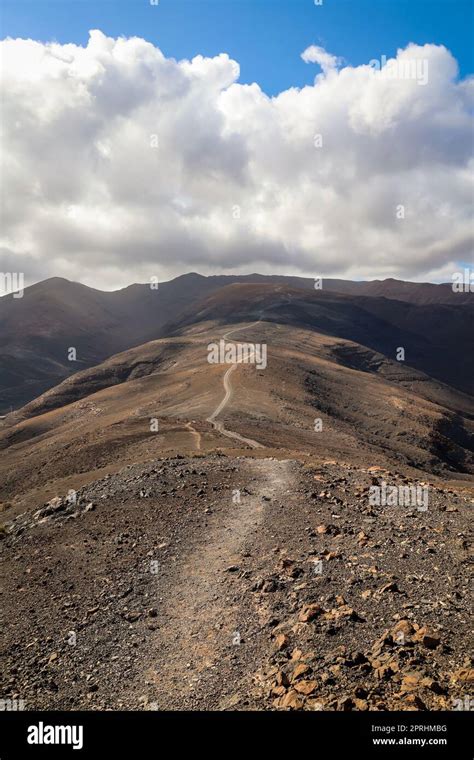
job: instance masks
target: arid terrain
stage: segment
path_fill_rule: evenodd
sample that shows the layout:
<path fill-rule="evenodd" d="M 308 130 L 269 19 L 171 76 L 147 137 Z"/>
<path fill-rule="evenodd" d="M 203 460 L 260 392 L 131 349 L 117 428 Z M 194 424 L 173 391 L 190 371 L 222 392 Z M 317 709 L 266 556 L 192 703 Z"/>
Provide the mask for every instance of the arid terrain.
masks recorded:
<path fill-rule="evenodd" d="M 298 278 L 207 278 L 192 277 L 192 294 L 165 292 L 165 303 L 155 323 L 143 299 L 140 319 L 128 322 L 118 294 L 94 292 L 97 310 L 107 301 L 110 326 L 100 317 L 101 331 L 84 322 L 81 299 L 68 306 L 69 282 L 64 295 L 58 282 L 42 283 L 44 324 L 59 325 L 52 303 L 65 312 L 64 334 L 48 332 L 38 379 L 33 380 L 36 357 L 30 352 L 16 396 L 22 402 L 0 421 L 0 479 L 4 697 L 24 700 L 27 709 L 328 710 L 464 710 L 473 688 L 470 516 L 474 502 L 474 424 L 472 328 L 473 298 L 469 293 L 456 298 L 446 287 L 397 282 L 332 284 L 320 291 Z M 18 347 L 8 360 L 17 373 L 22 342 L 42 354 L 36 342 L 39 316 L 20 321 L 2 343 Z M 253 345 L 249 362 L 208 363 L 210 344 Z M 74 342 L 73 323 L 90 355 L 74 373 L 63 359 Z M 1 308 L 26 314 L 35 293 Z M 267 347 L 266 367 L 255 366 L 256 345 Z M 16 382 L 5 379 L 5 402 L 13 403 Z M 388 487 L 398 496 L 383 500 Z"/>

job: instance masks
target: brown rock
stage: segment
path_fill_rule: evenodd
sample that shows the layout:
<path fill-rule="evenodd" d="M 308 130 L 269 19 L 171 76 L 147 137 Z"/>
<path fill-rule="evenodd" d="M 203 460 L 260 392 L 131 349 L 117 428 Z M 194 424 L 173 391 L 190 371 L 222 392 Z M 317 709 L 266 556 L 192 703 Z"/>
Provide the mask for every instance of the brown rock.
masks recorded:
<path fill-rule="evenodd" d="M 399 591 L 398 585 L 394 582 L 391 582 L 386 584 L 379 589 L 378 588 L 378 593 L 392 592 L 394 593 Z"/>
<path fill-rule="evenodd" d="M 284 633 L 277 635 L 276 639 L 275 640 L 275 644 L 278 651 L 280 651 L 286 648 L 289 644 L 289 638 Z"/>
<path fill-rule="evenodd" d="M 426 706 L 419 696 L 414 694 L 409 694 L 411 695 L 406 696 L 404 700 L 404 704 L 410 709 L 419 710 L 425 710 Z"/>
<path fill-rule="evenodd" d="M 421 673 L 417 672 L 409 672 L 404 675 L 402 681 L 402 686 L 410 688 L 414 688 L 418 686 L 422 680 L 423 677 Z"/>
<path fill-rule="evenodd" d="M 313 693 L 317 686 L 317 682 L 313 680 L 303 680 L 294 685 L 294 689 L 298 692 L 305 695 L 309 695 Z"/>
<path fill-rule="evenodd" d="M 421 642 L 425 647 L 429 649 L 434 649 L 438 647 L 441 642 L 439 637 L 429 632 L 426 627 L 422 627 L 414 634 L 413 640 L 417 642 Z"/>
<path fill-rule="evenodd" d="M 287 675 L 287 674 L 282 671 L 279 671 L 276 676 L 277 685 L 280 686 L 288 687 L 289 685 L 289 679 Z"/>
<path fill-rule="evenodd" d="M 279 702 L 279 707 L 287 709 L 302 709 L 303 703 L 300 698 L 298 694 L 295 690 L 290 690 Z"/>
<path fill-rule="evenodd" d="M 301 676 L 309 672 L 310 668 L 309 667 L 306 663 L 299 663 L 295 668 L 293 672 L 293 680 L 295 680 Z"/>
<path fill-rule="evenodd" d="M 339 710 L 346 711 L 350 711 L 354 709 L 355 705 L 355 703 L 353 699 L 349 697 L 345 697 L 341 699 L 340 699 L 337 704 L 337 709 Z"/>
<path fill-rule="evenodd" d="M 387 680 L 394 674 L 394 670 L 392 668 L 392 663 L 391 663 L 381 665 L 375 669 L 375 675 L 378 680 Z"/>
<path fill-rule="evenodd" d="M 318 604 L 315 603 L 313 604 L 304 605 L 304 606 L 300 612 L 299 617 L 299 622 L 309 622 L 316 618 L 324 612 L 324 609 Z"/>
<path fill-rule="evenodd" d="M 284 695 L 286 692 L 286 690 L 284 686 L 277 686 L 272 688 L 271 693 L 274 696 L 280 697 Z"/>
<path fill-rule="evenodd" d="M 402 632 L 405 636 L 410 636 L 414 634 L 415 630 L 413 626 L 410 621 L 406 619 L 401 619 L 403 620 L 398 621 L 396 625 L 392 628 L 392 634 L 397 634 L 395 633 Z"/>
<path fill-rule="evenodd" d="M 326 612 L 323 617 L 326 620 L 336 621 L 342 618 L 346 618 L 352 620 L 361 620 L 358 614 L 353 608 L 348 605 L 344 605 L 340 607 Z"/>
<path fill-rule="evenodd" d="M 456 682 L 458 681 L 466 683 L 474 683 L 474 668 L 461 668 L 452 674 L 452 680 Z"/>
<path fill-rule="evenodd" d="M 445 690 L 439 683 L 432 678 L 426 677 L 421 680 L 420 685 L 425 688 L 428 689 L 436 694 L 443 694 Z"/>

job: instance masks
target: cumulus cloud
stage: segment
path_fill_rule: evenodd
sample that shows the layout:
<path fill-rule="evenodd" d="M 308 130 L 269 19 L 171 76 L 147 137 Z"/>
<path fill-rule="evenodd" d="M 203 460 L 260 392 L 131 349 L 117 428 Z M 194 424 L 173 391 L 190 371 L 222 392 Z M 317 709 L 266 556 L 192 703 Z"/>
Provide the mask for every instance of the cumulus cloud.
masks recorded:
<path fill-rule="evenodd" d="M 329 53 L 322 47 L 311 45 L 302 52 L 301 57 L 306 63 L 314 63 L 319 64 L 324 73 L 326 74 L 330 71 L 337 68 L 337 67 L 340 62 L 339 58 Z"/>
<path fill-rule="evenodd" d="M 387 77 L 373 66 L 341 67 L 339 59 L 314 45 L 303 52 L 303 59 L 322 66 L 313 86 L 289 89 L 270 99 L 257 84 L 239 85 L 239 65 L 224 53 L 215 57 L 176 61 L 142 38 L 114 39 L 92 30 L 86 47 L 8 38 L 1 43 L 3 99 L 2 175 L 4 184 L 3 237 L 0 241 L 0 271 L 10 271 L 12 260 L 30 281 L 58 274 L 106 289 L 157 276 L 164 278 L 186 271 L 255 271 L 365 278 L 396 276 L 417 279 L 449 279 L 458 262 L 471 259 L 472 135 L 473 81 L 458 81 L 456 61 L 445 47 L 433 45 L 414 46 L 398 51 L 396 62 L 427 61 L 428 79 L 423 86 L 408 76 Z"/>

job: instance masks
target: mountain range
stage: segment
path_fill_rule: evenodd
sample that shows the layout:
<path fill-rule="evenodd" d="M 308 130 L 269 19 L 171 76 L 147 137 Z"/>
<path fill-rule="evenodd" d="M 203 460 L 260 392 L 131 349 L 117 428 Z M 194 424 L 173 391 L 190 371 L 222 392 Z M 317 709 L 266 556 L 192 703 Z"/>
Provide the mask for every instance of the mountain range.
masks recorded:
<path fill-rule="evenodd" d="M 384 304 L 388 298 L 396 320 L 405 332 L 418 331 L 418 348 L 423 341 L 423 328 L 431 350 L 439 336 L 441 351 L 448 349 L 451 354 L 438 361 L 432 356 L 428 364 L 430 369 L 439 363 L 442 376 L 460 387 L 465 387 L 457 366 L 467 358 L 465 351 L 455 352 L 455 341 L 459 329 L 468 329 L 471 320 L 474 298 L 471 293 L 454 293 L 449 284 L 412 283 L 396 280 L 358 282 L 330 279 L 322 280 L 322 290 L 315 290 L 315 281 L 308 278 L 257 275 L 223 275 L 206 277 L 192 272 L 152 288 L 149 284 L 135 284 L 118 291 L 106 292 L 60 278 L 52 278 L 26 288 L 23 297 L 4 296 L 0 301 L 0 414 L 18 408 L 79 370 L 96 365 L 114 354 L 163 336 L 187 313 L 189 320 L 204 298 L 231 284 L 281 285 L 318 294 L 322 302 L 332 293 L 337 294 L 333 305 L 342 304 L 348 318 L 348 309 L 353 307 L 361 315 L 367 304 L 380 311 L 367 316 L 367 320 L 384 320 L 389 311 Z M 361 331 L 333 323 L 327 327 L 357 340 Z M 68 350 L 71 346 L 76 352 L 76 360 L 70 361 Z M 419 357 L 413 356 L 407 362 L 424 363 Z M 354 301 L 359 298 L 368 297 L 379 301 Z M 366 333 L 372 329 L 368 322 Z"/>

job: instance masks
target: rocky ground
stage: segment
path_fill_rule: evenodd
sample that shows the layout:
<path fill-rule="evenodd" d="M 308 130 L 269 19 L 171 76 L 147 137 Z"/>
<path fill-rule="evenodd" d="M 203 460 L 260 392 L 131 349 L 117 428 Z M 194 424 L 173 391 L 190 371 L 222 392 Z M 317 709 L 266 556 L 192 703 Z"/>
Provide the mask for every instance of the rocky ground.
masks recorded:
<path fill-rule="evenodd" d="M 24 699 L 27 709 L 169 709 L 450 710 L 473 699 L 474 668 L 471 660 L 469 518 L 474 496 L 468 489 L 448 490 L 439 482 L 420 484 L 430 489 L 428 510 L 415 507 L 370 505 L 369 488 L 384 481 L 394 485 L 407 484 L 406 478 L 395 472 L 330 463 L 251 455 L 239 457 L 211 454 L 171 457 L 124 468 L 75 492 L 22 514 L 4 526 L 0 545 L 3 580 L 0 604 L 3 611 L 4 665 L 1 698 Z"/>

